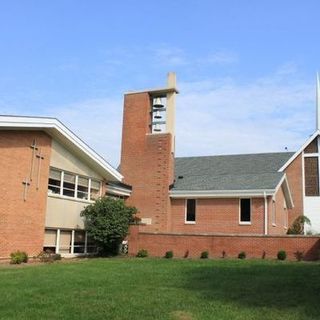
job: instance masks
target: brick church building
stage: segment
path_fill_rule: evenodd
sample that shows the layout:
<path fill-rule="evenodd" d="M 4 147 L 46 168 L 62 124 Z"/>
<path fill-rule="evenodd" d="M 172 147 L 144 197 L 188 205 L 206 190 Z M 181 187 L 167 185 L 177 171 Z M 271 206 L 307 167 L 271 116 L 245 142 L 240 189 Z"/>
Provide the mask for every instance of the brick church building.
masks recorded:
<path fill-rule="evenodd" d="M 0 213 L 0 258 L 7 258 L 13 250 L 24 250 L 30 255 L 36 255 L 44 249 L 68 256 L 87 254 L 95 251 L 95 246 L 85 230 L 84 222 L 80 215 L 84 207 L 104 195 L 123 197 L 131 205 L 137 207 L 142 224 L 140 231 L 151 234 L 220 235 L 283 236 L 296 217 L 305 214 L 311 219 L 313 232 L 320 232 L 319 159 L 320 153 L 319 128 L 296 153 L 287 152 L 179 158 L 175 156 L 175 99 L 177 92 L 175 74 L 169 73 L 167 87 L 151 90 L 125 93 L 124 100 L 121 155 L 120 169 L 115 169 L 59 121 L 53 118 L 9 116 L 0 116 L 0 192 L 1 196 Z"/>
<path fill-rule="evenodd" d="M 317 130 L 296 153 L 288 152 L 211 156 L 175 158 L 175 96 L 177 92 L 175 74 L 170 73 L 167 87 L 158 89 L 126 93 L 124 99 L 123 130 L 120 172 L 124 177 L 124 182 L 132 187 L 132 192 L 128 202 L 138 208 L 145 232 L 190 233 L 282 235 L 287 233 L 288 228 L 298 216 L 305 214 L 311 219 L 313 230 L 320 233 L 319 160 L 319 130 Z"/>

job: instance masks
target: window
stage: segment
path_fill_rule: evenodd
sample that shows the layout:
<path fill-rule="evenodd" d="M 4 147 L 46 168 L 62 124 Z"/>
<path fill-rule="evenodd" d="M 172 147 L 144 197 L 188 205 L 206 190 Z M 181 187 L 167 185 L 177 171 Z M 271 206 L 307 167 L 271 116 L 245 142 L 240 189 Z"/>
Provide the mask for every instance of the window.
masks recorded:
<path fill-rule="evenodd" d="M 91 180 L 90 197 L 91 200 L 95 200 L 100 197 L 100 190 L 101 186 L 99 185 L 101 185 L 100 181 L 95 180 Z"/>
<path fill-rule="evenodd" d="M 54 169 L 50 168 L 49 176 L 48 189 L 50 193 L 59 194 L 60 194 L 61 186 L 61 171 Z"/>
<path fill-rule="evenodd" d="M 305 157 L 304 160 L 304 164 L 305 184 L 305 195 L 308 196 L 319 196 L 319 166 L 318 161 L 319 161 L 318 157 Z"/>
<path fill-rule="evenodd" d="M 49 178 L 48 185 L 48 193 L 51 194 L 59 194 L 57 195 L 87 200 L 95 200 L 101 196 L 101 182 L 97 180 L 86 177 L 81 176 L 53 168 L 50 168 Z"/>
<path fill-rule="evenodd" d="M 284 228 L 287 229 L 288 227 L 288 213 L 285 199 L 284 202 Z"/>
<path fill-rule="evenodd" d="M 44 246 L 44 251 L 52 253 L 55 253 L 56 249 L 56 234 L 57 234 L 56 230 L 52 230 L 48 229 L 46 231 L 45 229 Z"/>
<path fill-rule="evenodd" d="M 78 177 L 77 194 L 77 198 L 88 200 L 88 193 L 89 179 L 84 177 Z"/>
<path fill-rule="evenodd" d="M 85 230 L 72 230 L 50 229 L 45 229 L 45 236 L 43 248 L 44 251 L 52 253 L 70 254 L 74 254 L 97 253 L 97 247 L 94 241 L 90 238 Z"/>
<path fill-rule="evenodd" d="M 76 176 L 72 174 L 68 173 L 64 173 L 63 182 L 63 195 L 71 197 L 74 197 L 75 195 L 75 182 Z"/>
<path fill-rule="evenodd" d="M 59 249 L 59 253 L 71 253 L 71 248 L 72 232 L 70 231 L 60 231 L 60 238 Z"/>
<path fill-rule="evenodd" d="M 275 226 L 276 226 L 276 205 L 275 200 L 272 200 L 272 225 Z"/>
<path fill-rule="evenodd" d="M 85 231 L 80 230 L 76 230 L 74 233 L 74 253 L 84 253 L 85 251 Z"/>
<path fill-rule="evenodd" d="M 240 224 L 250 224 L 251 222 L 251 199 L 240 199 Z"/>
<path fill-rule="evenodd" d="M 186 202 L 186 211 L 185 222 L 188 223 L 195 223 L 196 219 L 196 200 L 194 199 L 187 199 Z"/>

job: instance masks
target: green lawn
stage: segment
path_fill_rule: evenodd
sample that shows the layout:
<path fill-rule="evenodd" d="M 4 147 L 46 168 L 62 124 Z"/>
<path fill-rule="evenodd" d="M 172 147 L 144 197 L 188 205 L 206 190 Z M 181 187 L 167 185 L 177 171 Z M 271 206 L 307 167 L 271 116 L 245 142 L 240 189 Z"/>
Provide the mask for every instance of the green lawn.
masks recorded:
<path fill-rule="evenodd" d="M 93 259 L 76 262 L 16 267 L 8 267 L 0 266 L 0 319 L 119 319 L 138 320 L 149 319 L 178 319 L 182 320 L 197 319 L 263 319 L 320 319 L 320 263 L 315 263 L 266 261 L 262 260 L 176 260 L 154 259 Z"/>

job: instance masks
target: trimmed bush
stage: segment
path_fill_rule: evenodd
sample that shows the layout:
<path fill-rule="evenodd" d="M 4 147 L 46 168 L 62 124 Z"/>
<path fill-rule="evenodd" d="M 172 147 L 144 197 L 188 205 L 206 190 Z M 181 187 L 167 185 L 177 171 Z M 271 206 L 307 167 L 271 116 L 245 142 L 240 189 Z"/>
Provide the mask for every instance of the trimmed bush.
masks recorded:
<path fill-rule="evenodd" d="M 14 252 L 13 251 L 10 255 L 11 259 L 10 263 L 12 264 L 16 264 L 27 263 L 28 261 L 28 256 L 26 252 L 18 251 Z"/>
<path fill-rule="evenodd" d="M 140 249 L 137 254 L 136 257 L 143 258 L 148 257 L 148 251 L 145 249 Z"/>
<path fill-rule="evenodd" d="M 285 260 L 287 256 L 286 251 L 282 250 L 280 250 L 277 255 L 278 260 Z"/>
<path fill-rule="evenodd" d="M 245 259 L 246 257 L 246 253 L 243 251 L 239 253 L 238 256 L 239 259 Z"/>
<path fill-rule="evenodd" d="M 304 253 L 301 251 L 296 251 L 294 254 L 297 260 L 298 261 L 302 261 L 304 256 Z"/>
<path fill-rule="evenodd" d="M 51 263 L 58 260 L 61 260 L 61 255 L 59 254 L 48 252 L 44 252 L 46 251 L 39 253 L 38 257 L 41 262 Z"/>
<path fill-rule="evenodd" d="M 209 255 L 208 251 L 205 251 L 201 252 L 200 258 L 202 259 L 206 259 L 210 256 Z"/>
<path fill-rule="evenodd" d="M 169 252 L 168 250 L 165 254 L 165 258 L 169 259 L 173 258 L 173 252 L 171 249 Z"/>
<path fill-rule="evenodd" d="M 222 258 L 226 258 L 227 255 L 225 250 L 223 250 L 222 253 Z"/>

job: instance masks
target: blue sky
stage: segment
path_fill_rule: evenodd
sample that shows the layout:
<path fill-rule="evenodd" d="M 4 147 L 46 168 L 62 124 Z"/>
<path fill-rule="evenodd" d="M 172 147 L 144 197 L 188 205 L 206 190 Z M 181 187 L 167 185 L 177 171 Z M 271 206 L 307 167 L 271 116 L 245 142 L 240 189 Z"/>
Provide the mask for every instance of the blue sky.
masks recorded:
<path fill-rule="evenodd" d="M 173 1 L 71 1 L 12 1 L 0 1 L 0 114 L 44 115 L 57 117 L 114 165 L 118 165 L 120 150 L 123 92 L 165 85 L 167 71 L 176 71 L 180 92 L 177 101 L 177 156 L 273 151 L 294 150 L 315 130 L 315 77 L 320 68 L 319 14 L 320 1 Z"/>

